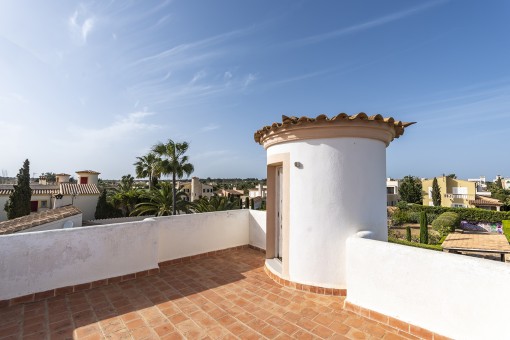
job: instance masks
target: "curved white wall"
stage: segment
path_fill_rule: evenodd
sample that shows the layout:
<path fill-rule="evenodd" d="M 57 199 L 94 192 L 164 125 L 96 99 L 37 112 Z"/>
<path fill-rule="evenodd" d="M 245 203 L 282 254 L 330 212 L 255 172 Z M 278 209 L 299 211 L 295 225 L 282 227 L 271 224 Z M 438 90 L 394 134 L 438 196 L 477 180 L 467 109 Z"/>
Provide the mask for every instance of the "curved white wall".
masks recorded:
<path fill-rule="evenodd" d="M 289 232 L 289 277 L 291 281 L 331 288 L 346 288 L 345 269 L 346 265 L 345 252 L 345 242 L 348 237 L 362 230 L 371 230 L 377 240 L 387 240 L 386 211 L 386 144 L 380 141 L 363 138 L 334 138 L 297 141 L 274 145 L 267 149 L 268 156 L 284 153 L 290 153 L 290 209 Z M 303 165 L 299 168 L 295 166 L 295 161 Z"/>

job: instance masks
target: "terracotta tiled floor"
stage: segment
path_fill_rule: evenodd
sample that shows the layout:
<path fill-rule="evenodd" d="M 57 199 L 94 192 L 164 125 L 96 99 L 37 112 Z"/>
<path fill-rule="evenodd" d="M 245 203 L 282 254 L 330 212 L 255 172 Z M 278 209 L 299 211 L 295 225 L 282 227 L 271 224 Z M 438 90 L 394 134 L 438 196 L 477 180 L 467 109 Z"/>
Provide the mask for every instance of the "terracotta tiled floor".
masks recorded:
<path fill-rule="evenodd" d="M 250 249 L 247 249 L 198 260 L 185 264 L 163 267 L 160 275 L 142 278 L 43 301 L 0 309 L 0 339 L 178 339 L 182 338 L 197 339 L 203 338 L 218 339 L 239 338 L 243 339 L 286 338 L 309 339 L 313 338 L 358 339 L 370 338 L 401 339 L 403 335 L 391 328 L 361 317 L 342 309 L 343 298 L 303 292 L 282 287 L 272 281 L 263 271 L 263 254 Z"/>

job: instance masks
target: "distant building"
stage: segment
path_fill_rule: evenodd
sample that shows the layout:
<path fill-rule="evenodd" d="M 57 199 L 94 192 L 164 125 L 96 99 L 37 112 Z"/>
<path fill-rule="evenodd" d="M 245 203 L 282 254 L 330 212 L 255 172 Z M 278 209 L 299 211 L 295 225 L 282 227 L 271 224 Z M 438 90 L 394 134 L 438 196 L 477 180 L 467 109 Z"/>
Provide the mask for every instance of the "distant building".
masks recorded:
<path fill-rule="evenodd" d="M 491 194 L 487 189 L 487 185 L 485 176 L 480 176 L 480 178 L 476 179 L 468 179 L 469 182 L 474 182 L 476 187 L 476 193 L 477 195 L 490 197 L 492 195 Z"/>
<path fill-rule="evenodd" d="M 249 189 L 249 194 L 247 195 L 251 198 L 255 198 L 257 197 L 266 198 L 267 196 L 267 187 L 266 185 L 258 184 L 259 185 L 255 188 Z"/>
<path fill-rule="evenodd" d="M 239 197 L 239 198 L 243 196 L 244 195 L 244 191 L 242 190 L 238 190 L 234 187 L 233 189 L 220 189 L 215 193 L 219 196 L 223 196 L 228 197 L 230 196 Z"/>
<path fill-rule="evenodd" d="M 40 183 L 31 183 L 32 192 L 31 203 L 31 213 L 37 213 L 69 205 L 77 207 L 83 214 L 83 219 L 88 220 L 94 219 L 95 211 L 100 192 L 97 186 L 99 172 L 88 170 L 76 172 L 78 179 L 78 184 L 73 183 L 69 183 L 70 175 L 62 173 L 56 175 L 56 184 L 48 184 L 45 177 L 40 178 Z M 7 221 L 7 214 L 4 208 L 5 204 L 8 200 L 10 195 L 14 189 L 12 185 L 0 185 L 0 221 Z"/>
<path fill-rule="evenodd" d="M 201 183 L 198 177 L 192 177 L 191 182 L 181 183 L 178 186 L 179 189 L 184 191 L 188 196 L 190 201 L 192 202 L 202 197 L 211 198 L 214 194 L 213 186 L 207 184 Z"/>
<path fill-rule="evenodd" d="M 387 206 L 396 206 L 396 205 L 400 199 L 399 192 L 399 181 L 387 177 L 386 182 L 387 203 Z"/>
<path fill-rule="evenodd" d="M 510 178 L 505 178 L 500 175 L 497 175 L 493 182 L 495 182 L 500 178 L 501 180 L 503 189 L 508 190 L 510 190 Z"/>
<path fill-rule="evenodd" d="M 502 204 L 499 200 L 479 195 L 477 193 L 476 187 L 477 185 L 475 181 L 456 179 L 445 176 L 437 177 L 437 179 L 441 194 L 441 206 L 447 207 L 479 208 L 499 211 Z M 422 187 L 423 205 L 433 206 L 432 195 L 432 187 L 433 179 L 422 179 Z"/>

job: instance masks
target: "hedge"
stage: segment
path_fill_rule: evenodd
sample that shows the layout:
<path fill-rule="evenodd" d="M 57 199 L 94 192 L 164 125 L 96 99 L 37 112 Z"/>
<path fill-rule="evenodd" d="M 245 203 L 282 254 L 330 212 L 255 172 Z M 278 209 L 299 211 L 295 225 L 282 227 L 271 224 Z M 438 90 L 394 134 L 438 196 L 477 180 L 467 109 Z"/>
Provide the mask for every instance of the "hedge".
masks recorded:
<path fill-rule="evenodd" d="M 444 207 L 426 206 L 414 204 L 412 205 L 408 205 L 406 210 L 409 212 L 419 212 L 424 211 L 428 214 L 440 215 L 445 212 L 454 212 L 458 214 L 461 220 L 472 222 L 483 222 L 498 223 L 504 220 L 510 220 L 510 212 L 506 211 L 505 212 L 488 210 L 477 208 L 456 208 Z"/>
<path fill-rule="evenodd" d="M 510 220 L 503 220 L 502 222 L 503 232 L 507 239 L 509 243 L 510 241 Z"/>
<path fill-rule="evenodd" d="M 448 235 L 449 233 L 454 231 L 458 227 L 460 226 L 460 217 L 457 213 L 449 211 L 442 214 L 437 217 L 432 223 L 432 227 L 442 236 Z"/>
<path fill-rule="evenodd" d="M 438 251 L 442 251 L 444 249 L 439 245 L 424 244 L 412 242 L 391 237 L 389 237 L 387 242 L 398 244 L 409 246 L 426 249 Z"/>

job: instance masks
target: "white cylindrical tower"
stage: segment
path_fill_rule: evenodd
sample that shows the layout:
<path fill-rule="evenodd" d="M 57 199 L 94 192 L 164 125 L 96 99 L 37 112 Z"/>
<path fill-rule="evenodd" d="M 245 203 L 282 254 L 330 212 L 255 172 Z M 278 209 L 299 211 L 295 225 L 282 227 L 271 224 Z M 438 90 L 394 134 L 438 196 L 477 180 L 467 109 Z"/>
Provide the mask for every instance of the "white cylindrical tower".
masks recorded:
<path fill-rule="evenodd" d="M 387 241 L 386 204 L 386 148 L 392 140 L 403 134 L 405 127 L 413 123 L 405 123 L 377 115 L 369 117 L 363 113 L 351 116 L 340 114 L 330 119 L 323 115 L 313 118 L 303 117 L 299 118 L 283 116 L 283 121 L 263 128 L 255 133 L 255 140 L 267 149 L 267 203 L 266 266 L 272 275 L 294 287 L 320 292 L 338 291 L 346 288 L 345 267 L 345 240 L 359 231 L 371 231 L 375 239 Z"/>

